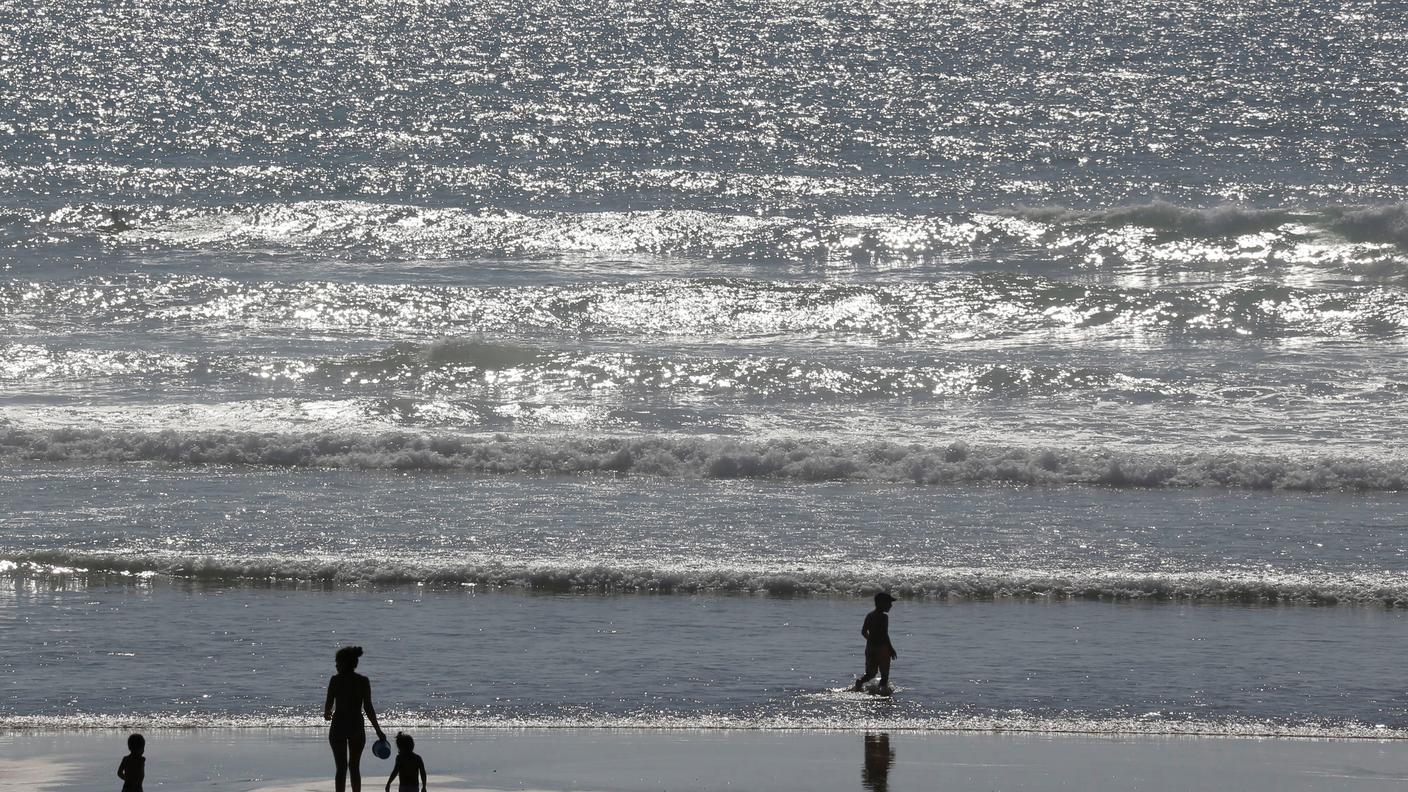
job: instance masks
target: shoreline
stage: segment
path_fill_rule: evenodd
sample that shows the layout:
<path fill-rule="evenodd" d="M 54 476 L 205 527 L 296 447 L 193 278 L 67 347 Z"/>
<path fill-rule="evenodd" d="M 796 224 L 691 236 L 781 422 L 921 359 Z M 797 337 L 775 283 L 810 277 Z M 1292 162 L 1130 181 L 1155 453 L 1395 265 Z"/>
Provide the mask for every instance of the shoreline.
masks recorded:
<path fill-rule="evenodd" d="M 517 731 L 582 731 L 589 734 L 598 731 L 618 731 L 622 733 L 727 734 L 867 734 L 881 731 L 885 733 L 966 737 L 1082 737 L 1121 740 L 1128 738 L 1189 738 L 1193 740 L 1247 740 L 1334 741 L 1338 743 L 1405 743 L 1408 739 L 1408 730 L 1390 729 L 1353 733 L 1331 730 L 1314 733 L 1310 731 L 1202 730 L 1043 729 L 1039 727 L 917 726 L 875 723 L 864 726 L 774 726 L 770 724 L 683 724 L 547 723 L 539 722 L 454 724 L 450 723 L 402 722 L 400 728 L 428 731 L 506 733 Z M 154 724 L 140 720 L 79 726 L 25 723 L 0 723 L 0 737 L 41 736 L 45 734 L 75 734 L 123 732 L 194 734 L 209 731 L 272 731 L 276 733 L 299 733 L 323 730 L 326 726 L 301 726 L 297 724 L 244 724 L 226 723 Z"/>
<path fill-rule="evenodd" d="M 876 732 L 944 736 L 1042 736 L 1116 739 L 1165 738 L 1369 742 L 1399 743 L 1408 741 L 1408 729 L 1376 725 L 1274 726 L 1254 722 L 1222 725 L 1202 722 L 1172 723 L 1160 729 L 1151 722 L 1144 728 L 1133 727 L 1135 719 L 1088 720 L 1076 719 L 1031 719 L 1028 725 L 973 722 L 969 724 L 917 723 L 903 719 L 856 718 L 853 726 L 816 722 L 760 722 L 709 720 L 661 719 L 650 722 L 604 719 L 567 722 L 549 719 L 491 720 L 454 722 L 411 718 L 393 719 L 382 713 L 381 720 L 396 724 L 399 728 L 452 733 L 485 732 L 584 732 L 742 734 L 859 734 Z M 38 720 L 22 717 L 0 718 L 0 736 L 59 734 L 141 730 L 161 733 L 252 732 L 302 733 L 325 730 L 326 724 L 310 719 L 300 722 L 173 722 L 169 719 L 113 716 L 101 722 L 93 722 L 90 715 L 63 723 L 62 716 Z"/>

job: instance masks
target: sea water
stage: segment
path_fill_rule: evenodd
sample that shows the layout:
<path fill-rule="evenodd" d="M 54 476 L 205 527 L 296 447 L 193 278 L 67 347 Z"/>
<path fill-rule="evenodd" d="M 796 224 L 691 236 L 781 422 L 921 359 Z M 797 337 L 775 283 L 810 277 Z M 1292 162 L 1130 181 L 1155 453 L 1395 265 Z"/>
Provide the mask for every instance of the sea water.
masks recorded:
<path fill-rule="evenodd" d="M 335 648 L 358 643 L 388 724 L 890 727 L 1400 736 L 1408 726 L 1408 701 L 1397 678 L 1408 584 L 1403 414 L 1408 403 L 1407 5 L 1363 2 L 912 3 L 450 3 L 0 3 L 0 716 L 10 725 L 296 725 L 316 723 Z M 883 701 L 841 691 L 862 668 L 860 622 L 876 590 L 895 592 L 896 697 Z"/>

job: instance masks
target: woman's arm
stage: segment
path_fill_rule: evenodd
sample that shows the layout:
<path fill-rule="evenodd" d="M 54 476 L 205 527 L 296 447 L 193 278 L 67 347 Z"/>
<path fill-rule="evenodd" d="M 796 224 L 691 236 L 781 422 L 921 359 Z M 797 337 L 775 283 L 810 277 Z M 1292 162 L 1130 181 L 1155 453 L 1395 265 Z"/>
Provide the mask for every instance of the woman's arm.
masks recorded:
<path fill-rule="evenodd" d="M 333 716 L 334 696 L 334 687 L 335 678 L 331 678 L 328 685 L 325 703 L 324 718 L 327 721 L 331 721 Z"/>
<path fill-rule="evenodd" d="M 378 739 L 385 739 L 384 733 L 379 725 L 371 698 L 371 686 L 368 678 L 365 684 L 363 702 L 363 707 L 368 719 L 377 735 Z"/>

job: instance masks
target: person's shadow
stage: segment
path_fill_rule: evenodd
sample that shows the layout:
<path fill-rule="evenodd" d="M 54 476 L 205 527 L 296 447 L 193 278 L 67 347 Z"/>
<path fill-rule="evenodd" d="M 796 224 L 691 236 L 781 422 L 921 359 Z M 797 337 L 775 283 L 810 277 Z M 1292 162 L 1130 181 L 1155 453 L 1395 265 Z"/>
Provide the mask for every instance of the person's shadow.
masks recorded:
<path fill-rule="evenodd" d="M 895 751 L 890 747 L 888 732 L 879 734 L 865 734 L 864 739 L 864 765 L 862 773 L 862 782 L 864 789 L 873 792 L 888 792 L 888 774 L 895 761 Z"/>

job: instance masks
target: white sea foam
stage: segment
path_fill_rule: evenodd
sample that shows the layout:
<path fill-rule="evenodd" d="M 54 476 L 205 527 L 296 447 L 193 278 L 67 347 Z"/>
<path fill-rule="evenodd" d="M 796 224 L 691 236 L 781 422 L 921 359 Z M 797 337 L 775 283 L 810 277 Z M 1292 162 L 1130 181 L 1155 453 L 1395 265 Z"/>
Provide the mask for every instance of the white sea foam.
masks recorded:
<path fill-rule="evenodd" d="M 1207 207 L 1186 207 L 1163 201 L 1155 201 L 1143 204 L 1122 205 L 1099 209 L 1077 209 L 1058 206 L 1040 207 L 1018 207 L 1008 210 L 1000 210 L 998 214 L 1024 219 L 1049 227 L 1115 227 L 1134 226 L 1160 231 L 1181 233 L 1191 236 L 1237 236 L 1276 229 L 1291 223 L 1301 224 L 1335 216 L 1339 210 L 1313 211 L 1298 211 L 1280 208 L 1265 209 L 1230 205 Z"/>
<path fill-rule="evenodd" d="M 0 458 L 72 463 L 139 462 L 401 470 L 452 470 L 488 474 L 631 474 L 684 478 L 910 482 L 922 484 L 974 483 L 1075 484 L 1114 487 L 1223 487 L 1241 489 L 1396 491 L 1408 488 L 1408 462 L 1398 457 L 1269 456 L 1234 452 L 1149 452 L 1072 448 L 1031 448 L 972 446 L 960 441 L 941 447 L 892 442 L 856 443 L 790 439 L 756 440 L 696 436 L 602 437 L 516 435 L 469 436 L 395 433 L 373 434 L 322 433 L 282 434 L 214 430 L 127 432 L 90 427 L 39 429 L 0 425 Z"/>
<path fill-rule="evenodd" d="M 548 561 L 513 563 L 487 557 L 468 562 L 387 557 L 370 558 L 262 556 L 240 557 L 204 556 L 158 553 L 101 553 L 67 550 L 38 550 L 0 554 L 0 575 L 28 579 L 71 578 L 93 581 L 108 579 L 165 579 L 252 585 L 303 583 L 391 586 L 414 584 L 451 587 L 476 586 L 562 592 L 732 593 L 737 594 L 860 596 L 884 589 L 910 598 L 985 599 L 1173 600 L 1199 602 L 1244 602 L 1310 604 L 1377 604 L 1392 607 L 1408 606 L 1408 574 L 1388 572 L 1360 573 L 1341 571 L 1294 572 L 1269 570 L 1157 571 L 1102 569 L 1058 569 L 901 566 L 858 570 L 819 566 L 781 570 L 758 566 L 671 566 L 631 563 Z"/>
<path fill-rule="evenodd" d="M 981 713 L 946 711 L 888 714 L 867 707 L 826 714 L 736 713 L 732 714 L 652 712 L 644 713 L 609 714 L 580 711 L 571 714 L 521 715 L 449 710 L 423 712 L 389 709 L 380 714 L 383 720 L 407 728 L 727 730 L 756 731 L 783 730 L 960 732 L 1096 735 L 1270 737 L 1274 738 L 1408 740 L 1408 730 L 1352 721 L 1238 718 L 1212 719 L 1142 716 L 1089 717 L 1076 714 L 1037 715 L 1023 712 Z M 57 715 L 20 715 L 6 718 L 10 728 L 45 730 L 239 728 L 326 729 L 320 718 L 283 712 L 244 714 L 200 714 L 185 712 L 155 712 L 147 713 L 88 713 Z"/>

